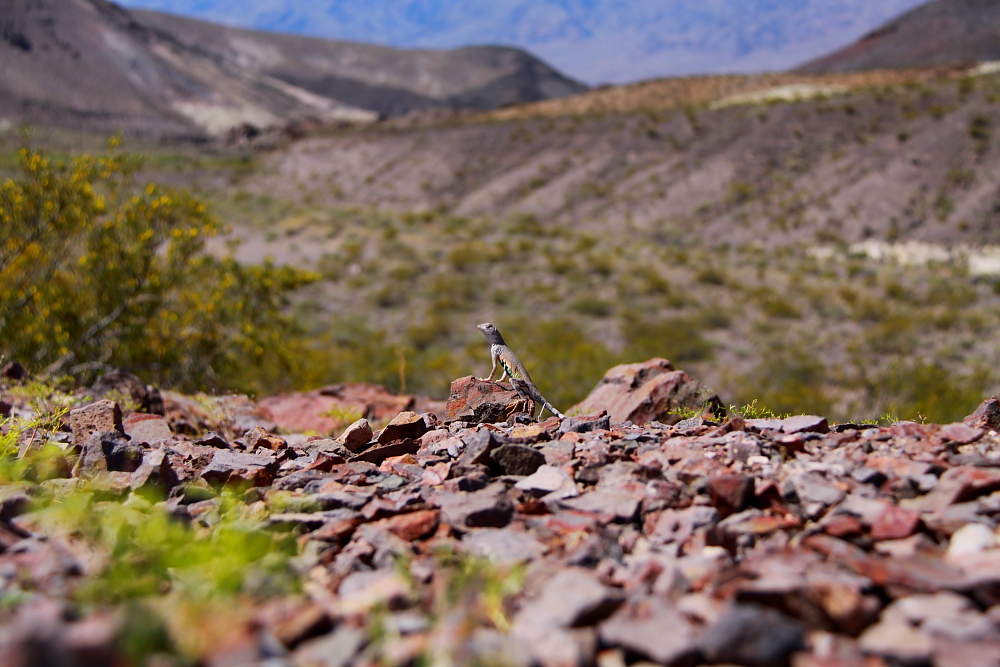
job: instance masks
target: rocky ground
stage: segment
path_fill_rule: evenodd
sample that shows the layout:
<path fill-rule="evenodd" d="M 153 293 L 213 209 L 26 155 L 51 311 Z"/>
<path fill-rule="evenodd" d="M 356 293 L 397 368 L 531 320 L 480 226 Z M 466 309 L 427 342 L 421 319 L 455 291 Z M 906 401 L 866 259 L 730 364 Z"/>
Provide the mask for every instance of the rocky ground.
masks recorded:
<path fill-rule="evenodd" d="M 573 417 L 535 421 L 505 386 L 465 378 L 455 381 L 448 404 L 423 406 L 368 386 L 345 386 L 254 403 L 244 398 L 185 397 L 161 393 L 118 375 L 74 400 L 76 405 L 55 433 L 21 430 L 17 460 L 32 462 L 32 452 L 55 443 L 61 453 L 46 476 L 26 474 L 0 489 L 0 665 L 488 665 L 792 665 L 797 666 L 1000 665 L 1000 550 L 995 529 L 1000 506 L 1000 401 L 988 399 L 962 424 L 831 425 L 820 415 L 761 420 L 721 414 L 695 381 L 662 360 L 614 368 Z M 43 498 L 67 505 L 73 489 L 105 502 L 159 513 L 220 545 L 224 513 L 238 511 L 253 519 L 253 532 L 294 542 L 295 590 L 280 594 L 242 591 L 242 622 L 222 628 L 206 614 L 194 619 L 213 639 L 186 653 L 133 649 L 129 605 L 80 603 L 87 582 L 128 554 L 85 543 L 86 525 L 54 530 Z M 290 432 L 275 425 L 293 415 L 343 419 L 353 411 L 362 415 L 336 438 Z M 0 396 L 5 434 L 38 410 L 8 378 Z M 182 585 L 174 567 L 147 599 L 169 598 Z"/>

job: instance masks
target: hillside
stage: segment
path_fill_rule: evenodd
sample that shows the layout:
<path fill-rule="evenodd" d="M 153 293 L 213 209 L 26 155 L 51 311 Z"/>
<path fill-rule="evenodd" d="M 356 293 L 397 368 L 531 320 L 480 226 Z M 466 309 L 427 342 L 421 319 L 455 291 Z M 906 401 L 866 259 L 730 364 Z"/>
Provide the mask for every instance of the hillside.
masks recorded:
<path fill-rule="evenodd" d="M 724 0 L 708 3 L 676 2 L 624 2 L 620 0 L 429 0 L 386 0 L 285 3 L 274 0 L 126 0 L 127 5 L 169 12 L 229 25 L 410 48 L 451 48 L 473 44 L 506 44 L 526 49 L 573 77 L 591 84 L 628 82 L 657 77 L 713 73 L 780 71 L 848 44 L 874 27 L 919 4 L 922 0 L 798 0 L 792 3 L 765 0 Z"/>
<path fill-rule="evenodd" d="M 295 35 L 237 29 L 156 12 L 134 11 L 134 16 L 144 25 L 171 35 L 193 50 L 206 50 L 222 61 L 230 61 L 319 95 L 386 115 L 397 115 L 435 107 L 485 109 L 571 95 L 585 91 L 586 87 L 565 77 L 526 52 L 506 47 L 477 46 L 445 51 L 420 50 L 408 51 L 374 45 L 303 37 Z"/>
<path fill-rule="evenodd" d="M 451 53 L 419 53 L 236 30 L 145 13 L 141 18 L 105 0 L 54 0 L 45 3 L 5 0 L 0 5 L 0 126 L 22 123 L 108 133 L 121 129 L 133 134 L 199 137 L 223 134 L 236 126 L 281 127 L 310 118 L 324 123 L 370 122 L 382 114 L 402 113 L 433 106 L 455 106 L 481 109 L 578 92 L 583 89 L 525 53 L 513 49 L 480 48 Z"/>
<path fill-rule="evenodd" d="M 877 28 L 850 46 L 805 64 L 797 70 L 810 74 L 849 72 L 883 68 L 902 68 L 991 61 L 1000 59 L 1000 5 L 990 0 L 937 0 L 919 7 Z"/>

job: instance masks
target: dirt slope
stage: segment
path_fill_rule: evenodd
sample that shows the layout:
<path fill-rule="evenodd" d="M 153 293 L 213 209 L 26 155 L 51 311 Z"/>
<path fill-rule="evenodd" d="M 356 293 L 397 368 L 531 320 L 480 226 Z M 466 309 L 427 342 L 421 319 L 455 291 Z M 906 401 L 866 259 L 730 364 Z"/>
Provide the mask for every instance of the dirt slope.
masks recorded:
<path fill-rule="evenodd" d="M 873 31 L 857 42 L 841 50 L 803 65 L 798 71 L 811 74 L 849 72 L 880 68 L 898 68 L 1000 60 L 1000 4 L 991 0 L 936 0 L 911 11 Z"/>

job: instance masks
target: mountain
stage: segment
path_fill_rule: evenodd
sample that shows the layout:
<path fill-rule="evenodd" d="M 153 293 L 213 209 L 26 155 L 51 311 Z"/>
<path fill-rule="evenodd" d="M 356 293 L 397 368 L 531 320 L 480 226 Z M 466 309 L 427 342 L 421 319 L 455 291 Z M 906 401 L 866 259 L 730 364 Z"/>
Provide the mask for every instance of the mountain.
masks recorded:
<path fill-rule="evenodd" d="M 435 106 L 459 106 L 481 109 L 569 94 L 585 89 L 521 50 L 484 46 L 452 52 L 416 52 L 269 33 L 258 33 L 144 12 L 140 16 L 104 0 L 0 0 L 0 127 L 20 122 L 105 132 L 118 130 L 156 136 L 215 136 L 245 124 L 261 127 L 281 126 L 303 120 L 367 122 L 379 116 Z"/>
<path fill-rule="evenodd" d="M 525 48 L 571 76 L 591 84 L 627 82 L 647 78 L 702 73 L 775 71 L 783 70 L 847 44 L 883 22 L 920 4 L 922 0 L 715 0 L 696 2 L 689 0 L 469 0 L 369 0 L 363 3 L 350 0 L 299 1 L 294 3 L 277 0 L 125 0 L 129 6 L 160 10 L 232 25 L 412 48 L 450 48 L 472 44 L 507 44 Z"/>
<path fill-rule="evenodd" d="M 587 87 L 565 77 L 533 56 L 519 49 L 491 46 L 469 47 L 447 51 L 435 50 L 408 51 L 380 46 L 233 28 L 157 12 L 134 10 L 133 15 L 144 25 L 172 36 L 192 50 L 208 50 L 216 59 L 238 63 L 242 66 L 317 94 L 386 115 L 397 115 L 420 109 L 445 106 L 486 110 L 508 105 L 566 96 L 585 91 Z"/>
<path fill-rule="evenodd" d="M 882 68 L 898 68 L 1000 60 L 1000 4 L 994 0 L 937 0 L 907 13 L 881 26 L 852 45 L 806 64 L 799 70 L 808 73 L 835 73 Z"/>

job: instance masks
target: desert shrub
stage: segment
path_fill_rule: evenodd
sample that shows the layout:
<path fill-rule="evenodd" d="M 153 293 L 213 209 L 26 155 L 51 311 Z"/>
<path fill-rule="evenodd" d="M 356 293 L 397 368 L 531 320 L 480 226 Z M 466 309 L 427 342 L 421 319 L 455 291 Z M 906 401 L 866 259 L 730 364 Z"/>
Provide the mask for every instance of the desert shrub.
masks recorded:
<path fill-rule="evenodd" d="M 673 362 L 703 361 L 712 357 L 713 344 L 703 336 L 703 325 L 697 318 L 679 317 L 669 317 L 660 319 L 648 318 L 630 311 L 622 316 L 621 331 L 626 344 L 622 356 L 632 361 L 642 361 L 654 357 L 664 357 Z"/>
<path fill-rule="evenodd" d="M 948 423 L 960 420 L 973 412 L 986 395 L 994 379 L 988 370 L 980 367 L 967 374 L 957 373 L 934 361 L 899 359 L 880 372 L 866 378 L 864 386 L 869 405 L 875 406 L 875 414 L 890 413 L 897 415 L 900 419 L 929 421 L 935 423 Z"/>
<path fill-rule="evenodd" d="M 757 399 L 776 414 L 798 414 L 807 413 L 825 415 L 830 413 L 832 402 L 824 388 L 827 378 L 827 370 L 817 354 L 800 345 L 788 344 L 764 350 L 754 370 L 736 383 L 734 394 L 739 402 L 750 404 Z"/>
<path fill-rule="evenodd" d="M 224 231 L 202 203 L 188 194 L 151 184 L 141 189 L 135 186 L 132 175 L 142 161 L 117 152 L 115 139 L 104 157 L 84 156 L 68 161 L 55 160 L 36 150 L 21 150 L 20 175 L 0 185 L 0 353 L 52 373 L 84 374 L 108 366 L 127 367 L 155 383 L 193 390 L 225 388 L 252 391 L 294 375 L 298 354 L 288 344 L 299 332 L 284 310 L 293 291 L 317 278 L 301 270 L 271 265 L 243 266 L 230 259 L 216 259 L 205 250 L 206 239 Z"/>

